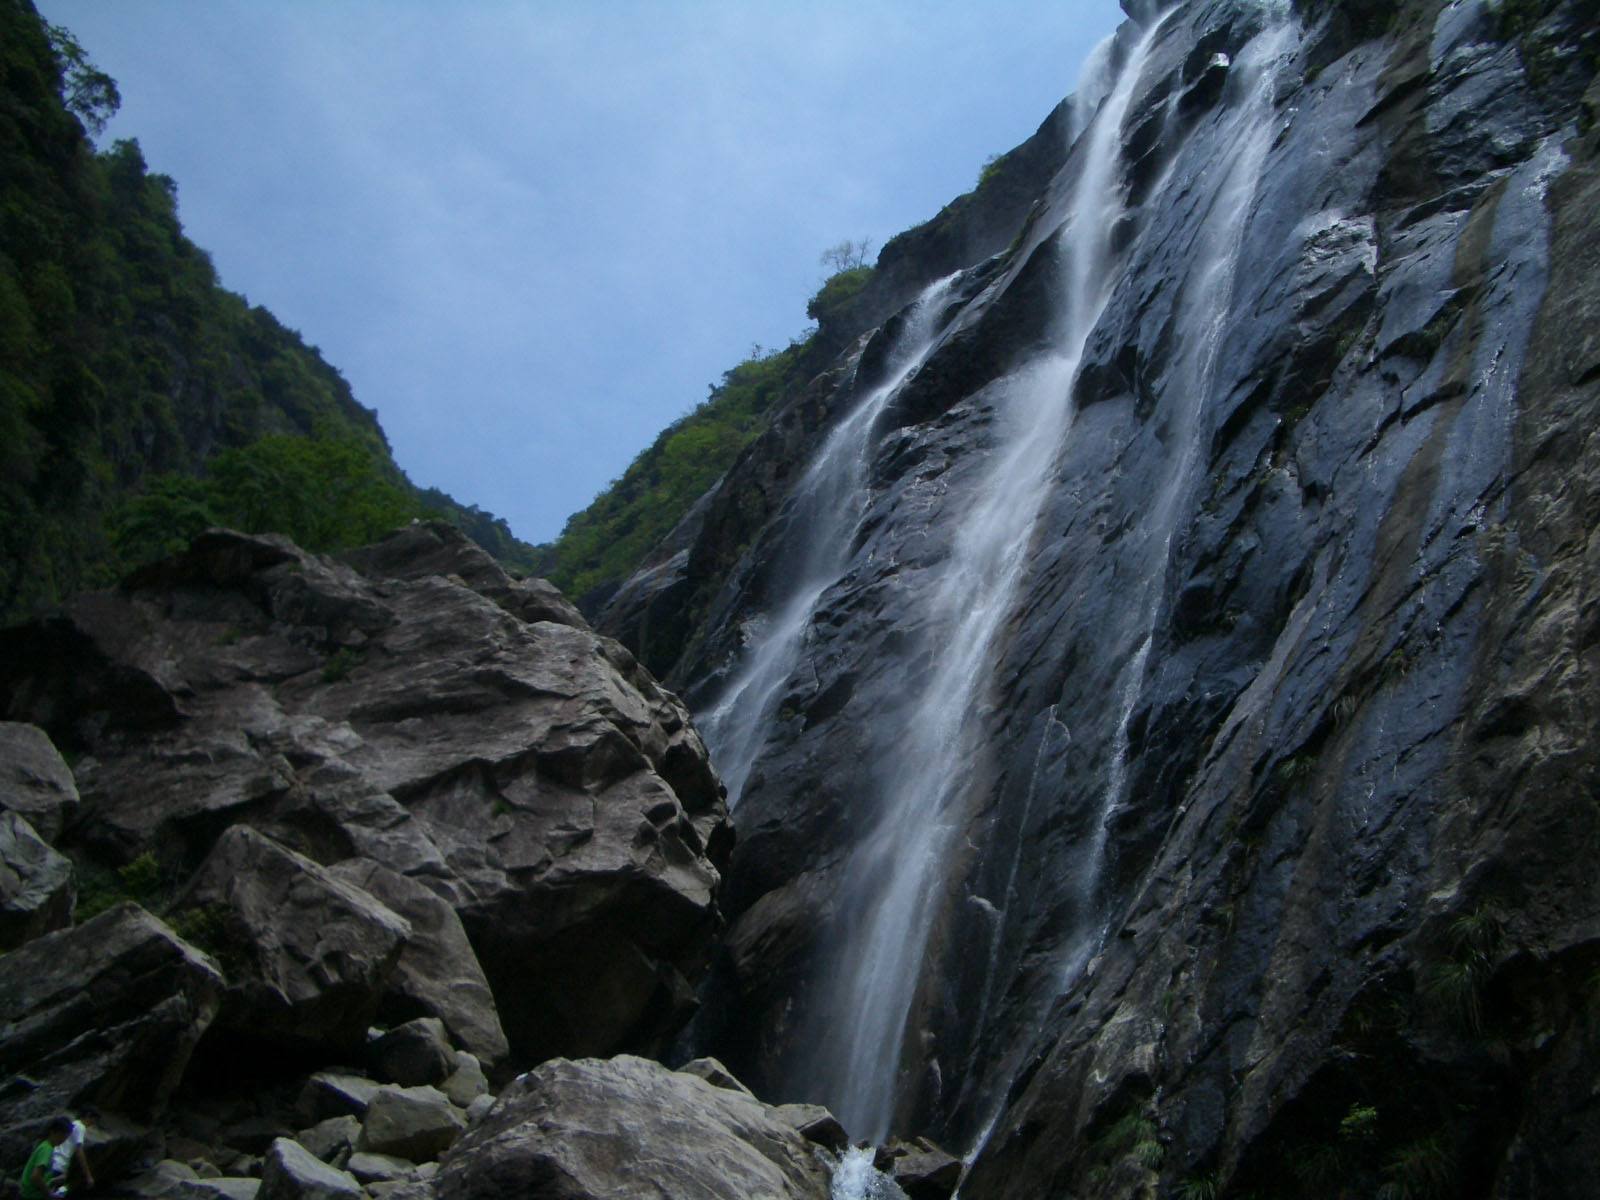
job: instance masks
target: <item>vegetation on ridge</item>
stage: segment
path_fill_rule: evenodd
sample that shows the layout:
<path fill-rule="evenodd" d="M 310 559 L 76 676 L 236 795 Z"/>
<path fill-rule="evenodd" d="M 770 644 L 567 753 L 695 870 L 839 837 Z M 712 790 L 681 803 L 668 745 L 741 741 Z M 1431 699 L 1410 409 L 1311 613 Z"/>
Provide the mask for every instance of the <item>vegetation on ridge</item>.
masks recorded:
<path fill-rule="evenodd" d="M 665 429 L 643 453 L 585 509 L 571 516 L 558 540 L 544 548 L 537 568 L 578 603 L 590 609 L 610 595 L 643 561 L 646 554 L 678 523 L 696 501 L 722 476 L 743 448 L 759 434 L 783 393 L 808 344 L 798 341 L 782 351 L 766 352 L 760 350 L 725 373 L 721 383 L 712 387 L 707 400 Z"/>
<path fill-rule="evenodd" d="M 120 102 L 114 81 L 93 66 L 71 33 L 43 22 L 27 0 L 0 0 L 0 623 L 22 618 L 89 586 L 102 586 L 155 550 L 175 544 L 203 518 L 233 521 L 301 536 L 324 519 L 308 510 L 325 503 L 349 526 L 310 534 L 310 544 L 345 544 L 380 531 L 380 521 L 433 511 L 462 526 L 490 550 L 525 566 L 530 550 L 489 514 L 460 506 L 442 493 L 416 491 L 394 463 L 375 414 L 357 402 L 342 375 L 269 312 L 222 288 L 210 260 L 181 230 L 173 179 L 149 171 L 136 140 L 120 140 L 97 152 L 84 129 L 100 130 Z M 299 497 L 272 488 L 304 486 L 315 484 Z"/>

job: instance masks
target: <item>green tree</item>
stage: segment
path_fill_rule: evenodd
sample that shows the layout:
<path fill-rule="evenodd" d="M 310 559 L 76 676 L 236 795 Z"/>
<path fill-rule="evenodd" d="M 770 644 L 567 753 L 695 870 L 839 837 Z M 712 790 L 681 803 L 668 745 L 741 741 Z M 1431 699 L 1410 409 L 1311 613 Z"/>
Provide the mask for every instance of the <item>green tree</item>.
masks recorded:
<path fill-rule="evenodd" d="M 120 94 L 114 79 L 93 64 L 73 34 L 62 26 L 47 23 L 45 27 L 51 48 L 57 59 L 64 81 L 63 101 L 67 109 L 77 115 L 92 132 L 98 135 L 120 107 Z"/>

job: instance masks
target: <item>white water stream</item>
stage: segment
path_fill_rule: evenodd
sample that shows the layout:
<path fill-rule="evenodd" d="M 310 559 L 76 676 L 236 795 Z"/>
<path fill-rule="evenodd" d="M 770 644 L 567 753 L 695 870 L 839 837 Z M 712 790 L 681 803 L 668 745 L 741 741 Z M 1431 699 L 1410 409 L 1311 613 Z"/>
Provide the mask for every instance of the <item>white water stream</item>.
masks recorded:
<path fill-rule="evenodd" d="M 1076 175 L 1067 185 L 1064 223 L 1037 252 L 1059 254 L 1061 299 L 1050 347 L 983 393 L 992 410 L 992 444 L 946 509 L 956 513 L 946 555 L 927 570 L 913 627 L 923 629 L 933 662 L 895 711 L 880 714 L 895 750 L 893 770 L 863 788 L 859 809 L 870 823 L 838 877 L 837 919 L 826 933 L 815 994 L 801 999 L 810 1016 L 796 1036 L 806 1053 L 790 1091 L 829 1104 L 853 1136 L 880 1140 L 890 1131 L 908 1065 L 919 1061 L 904 1045 L 952 864 L 971 817 L 973 772 L 985 753 L 983 713 L 1003 635 L 1029 571 L 1029 557 L 1074 418 L 1073 391 L 1086 347 L 1135 248 L 1117 246 L 1113 234 L 1125 215 L 1123 128 L 1163 21 L 1153 22 L 1114 70 L 1110 42 L 1095 52 L 1085 97 L 1070 113 Z M 1131 572 L 1127 618 L 1107 633 L 1123 649 L 1103 792 L 1075 877 L 1059 881 L 1078 915 L 1058 949 L 1053 979 L 1024 1003 L 1044 1007 L 1078 979 L 1104 935 L 1102 885 L 1110 819 L 1130 792 L 1130 730 L 1149 668 L 1173 540 L 1199 467 L 1202 418 L 1234 302 L 1236 269 L 1260 174 L 1275 134 L 1273 86 L 1294 34 L 1286 13 L 1244 48 L 1231 72 L 1220 128 L 1178 154 L 1210 156 L 1188 162 L 1196 216 L 1166 227 L 1188 266 L 1173 319 L 1176 341 L 1163 378 L 1167 464 L 1122 552 Z M 835 427 L 793 494 L 787 524 L 798 533 L 777 604 L 747 628 L 748 647 L 732 680 L 700 723 L 734 803 L 746 787 L 826 594 L 846 577 L 856 536 L 869 504 L 868 473 L 880 414 L 935 349 L 954 276 L 931 286 L 908 316 L 884 379 Z M 870 1166 L 847 1154 L 836 1176 L 835 1197 L 873 1195 Z M 1017 1058 L 989 1065 L 983 1130 L 993 1128 Z M 980 1025 L 1007 981 L 990 978 L 983 983 Z M 1013 908 L 1017 867 L 1013 862 L 1001 904 Z M 989 905 L 998 939 L 1012 914 Z M 1039 763 L 1025 803 L 1031 810 Z"/>
<path fill-rule="evenodd" d="M 764 616 L 738 673 L 698 724 L 729 793 L 729 807 L 736 805 L 760 751 L 786 685 L 797 665 L 822 596 L 844 573 L 856 531 L 867 505 L 867 476 L 879 415 L 933 350 L 946 300 L 957 276 L 952 275 L 930 285 L 914 304 L 890 357 L 885 379 L 868 393 L 832 431 L 794 492 L 792 526 L 805 532 L 788 597 L 775 612 Z"/>
<path fill-rule="evenodd" d="M 1156 30 L 1151 28 L 1134 48 L 1084 136 L 1080 171 L 1058 250 L 1064 260 L 1064 302 L 1052 349 L 999 385 L 995 403 L 999 435 L 928 598 L 929 626 L 941 651 L 905 715 L 898 770 L 883 790 L 877 824 L 855 850 L 843 875 L 840 909 L 848 915 L 834 939 L 820 1010 L 828 1017 L 815 1031 L 811 1094 L 824 1096 L 854 1135 L 878 1140 L 888 1133 L 896 1099 L 902 1044 L 917 988 L 952 840 L 965 823 L 966 782 L 980 732 L 974 716 L 992 669 L 996 636 L 1010 614 L 1060 449 L 1072 420 L 1071 391 L 1086 343 L 1110 293 L 1115 276 L 1110 237 L 1124 206 L 1121 170 L 1122 125 Z"/>

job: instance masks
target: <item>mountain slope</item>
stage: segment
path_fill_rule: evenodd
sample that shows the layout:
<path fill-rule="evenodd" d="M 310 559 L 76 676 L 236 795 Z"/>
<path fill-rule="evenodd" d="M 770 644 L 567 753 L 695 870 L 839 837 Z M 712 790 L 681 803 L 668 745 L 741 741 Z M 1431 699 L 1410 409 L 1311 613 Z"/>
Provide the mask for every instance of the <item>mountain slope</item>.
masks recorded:
<path fill-rule="evenodd" d="M 116 106 L 115 85 L 92 67 L 66 31 L 47 28 L 27 0 L 2 0 L 0 9 L 0 467 L 0 619 L 13 618 L 59 601 L 82 586 L 107 582 L 130 563 L 112 537 L 120 506 L 154 476 L 199 476 L 220 451 L 242 451 L 269 434 L 338 444 L 367 485 L 377 488 L 385 521 L 431 508 L 465 524 L 484 519 L 439 493 L 421 502 L 395 463 L 374 412 L 358 403 L 340 374 L 270 313 L 219 287 L 211 261 L 181 232 L 173 180 L 149 173 L 136 142 L 120 141 L 98 154 L 85 134 L 84 122 L 99 126 Z M 500 553 L 529 553 L 487 518 Z M 378 529 L 350 530 L 344 545 L 364 540 Z"/>

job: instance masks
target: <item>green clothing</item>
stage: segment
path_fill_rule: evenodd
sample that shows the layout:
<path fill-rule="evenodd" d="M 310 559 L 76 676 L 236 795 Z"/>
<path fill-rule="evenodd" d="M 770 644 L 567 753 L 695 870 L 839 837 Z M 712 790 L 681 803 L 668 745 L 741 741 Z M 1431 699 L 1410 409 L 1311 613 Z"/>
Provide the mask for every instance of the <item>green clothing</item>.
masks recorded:
<path fill-rule="evenodd" d="M 23 1171 L 20 1183 L 21 1197 L 25 1200 L 49 1200 L 49 1189 L 50 1167 L 53 1144 L 47 1140 L 42 1140 L 32 1152 Z M 42 1187 L 35 1184 L 33 1178 L 36 1167 L 42 1168 L 44 1182 Z"/>

